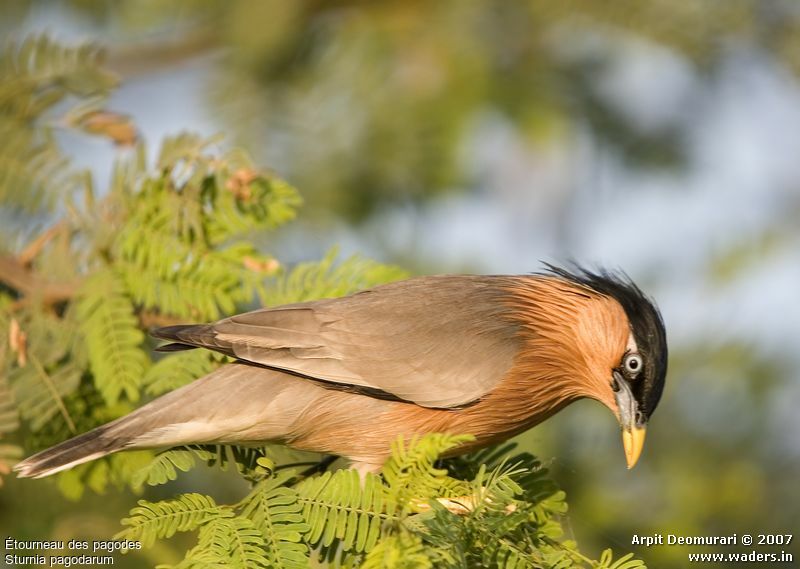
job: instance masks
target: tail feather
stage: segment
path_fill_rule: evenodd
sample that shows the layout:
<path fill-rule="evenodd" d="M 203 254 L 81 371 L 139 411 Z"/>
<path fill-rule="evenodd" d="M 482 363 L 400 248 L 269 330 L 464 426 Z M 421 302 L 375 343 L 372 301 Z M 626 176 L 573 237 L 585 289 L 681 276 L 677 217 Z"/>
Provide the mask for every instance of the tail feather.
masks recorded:
<path fill-rule="evenodd" d="M 169 404 L 180 397 L 180 390 L 171 393 L 144 406 L 123 417 L 65 441 L 32 456 L 15 465 L 14 469 L 21 478 L 41 478 L 124 449 L 137 448 L 137 439 L 144 434 L 169 424 Z"/>
<path fill-rule="evenodd" d="M 215 342 L 215 334 L 211 325 L 203 324 L 176 325 L 158 328 L 151 330 L 150 333 L 153 337 L 165 340 L 170 340 L 172 343 L 167 344 L 157 347 L 155 351 L 165 352 L 169 352 L 194 349 L 200 347 L 207 348 L 228 353 L 224 349 Z"/>
<path fill-rule="evenodd" d="M 122 449 L 124 445 L 120 440 L 107 437 L 108 426 L 103 426 L 63 442 L 55 446 L 34 455 L 14 466 L 20 478 L 40 478 L 104 456 Z"/>
<path fill-rule="evenodd" d="M 190 324 L 186 325 L 182 324 L 180 325 L 174 325 L 163 327 L 155 328 L 150 331 L 151 335 L 156 338 L 168 340 L 179 340 L 181 334 L 191 330 L 203 326 L 201 325 Z"/>
<path fill-rule="evenodd" d="M 15 465 L 19 477 L 43 477 L 121 450 L 151 448 L 163 448 L 196 443 L 232 443 L 280 439 L 290 430 L 297 417 L 309 404 L 308 396 L 320 388 L 307 389 L 305 382 L 279 372 L 240 364 L 228 364 L 193 382 L 160 397 L 123 417 L 43 451 Z M 272 408 L 272 401 L 282 396 L 280 408 Z M 284 393 L 293 388 L 298 391 L 290 397 Z"/>

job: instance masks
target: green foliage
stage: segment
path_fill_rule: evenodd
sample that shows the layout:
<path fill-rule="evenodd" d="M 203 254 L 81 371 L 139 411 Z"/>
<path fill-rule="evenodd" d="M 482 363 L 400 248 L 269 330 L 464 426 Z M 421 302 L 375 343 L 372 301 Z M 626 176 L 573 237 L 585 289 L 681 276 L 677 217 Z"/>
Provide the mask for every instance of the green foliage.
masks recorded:
<path fill-rule="evenodd" d="M 278 305 L 321 298 L 342 296 L 368 287 L 377 282 L 388 282 L 406 277 L 407 273 L 399 268 L 386 266 L 358 256 L 353 256 L 340 263 L 336 263 L 338 250 L 333 247 L 321 261 L 301 263 L 277 280 L 270 292 L 269 299 Z"/>
<path fill-rule="evenodd" d="M 16 321 L 25 338 L 14 362 L 11 357 L 0 361 L 7 373 L 12 397 L 16 404 L 19 417 L 28 423 L 32 430 L 39 431 L 48 425 L 56 416 L 60 416 L 68 433 L 75 433 L 75 421 L 64 399 L 78 388 L 83 370 L 86 364 L 84 347 L 74 341 L 77 332 L 75 322 L 69 318 L 60 318 L 51 313 L 39 310 L 21 310 L 14 313 L 10 305 L 4 312 L 6 325 L 2 331 L 7 331 L 12 321 Z M 10 337 L 3 337 L 4 346 L 9 346 Z"/>
<path fill-rule="evenodd" d="M 265 541 L 260 531 L 250 520 L 241 517 L 231 518 L 218 517 L 203 526 L 199 533 L 198 545 L 188 553 L 186 558 L 174 569 L 218 567 L 235 567 L 245 569 L 280 566 L 272 563 L 265 550 Z"/>
<path fill-rule="evenodd" d="M 70 97 L 84 98 L 103 97 L 118 83 L 116 77 L 101 67 L 103 53 L 96 45 L 86 44 L 75 47 L 64 47 L 44 35 L 30 37 L 19 43 L 7 46 L 0 54 L 0 204 L 35 212 L 44 206 L 52 207 L 60 196 L 51 191 L 56 187 L 61 192 L 73 186 L 68 165 L 69 161 L 55 142 L 52 124 L 41 124 L 35 129 L 28 128 L 31 123 L 51 116 L 51 112 Z"/>
<path fill-rule="evenodd" d="M 265 469 L 262 464 L 270 461 L 266 457 L 266 452 L 264 448 L 243 447 L 207 444 L 178 447 L 158 453 L 154 459 L 136 469 L 131 478 L 132 486 L 138 488 L 145 484 L 153 486 L 162 484 L 176 479 L 179 471 L 186 472 L 195 466 L 198 461 L 205 462 L 209 466 L 218 465 L 222 470 L 226 470 L 229 465 L 234 465 L 237 471 L 252 481 L 260 480 Z"/>
<path fill-rule="evenodd" d="M 408 509 L 419 503 L 423 503 L 444 491 L 453 491 L 452 485 L 446 470 L 435 466 L 437 460 L 440 455 L 472 439 L 472 436 L 458 436 L 436 434 L 427 436 L 426 444 L 418 444 L 416 437 L 408 444 L 399 438 L 392 447 L 392 456 L 383 467 L 383 474 L 388 487 L 389 510 L 399 509 L 402 515 L 408 515 Z M 457 488 L 462 491 L 467 488 Z"/>
<path fill-rule="evenodd" d="M 309 544 L 330 548 L 337 539 L 344 551 L 354 550 L 358 552 L 367 551 L 374 547 L 380 535 L 382 523 L 386 520 L 395 518 L 395 506 L 388 503 L 379 477 L 368 473 L 364 478 L 362 487 L 357 471 L 345 470 L 333 473 L 328 472 L 316 478 L 304 481 L 298 486 L 299 500 L 303 507 L 303 515 L 310 525 L 307 537 Z"/>
<path fill-rule="evenodd" d="M 391 535 L 382 540 L 366 557 L 362 565 L 362 569 L 382 569 L 386 568 L 399 569 L 429 569 L 434 567 L 434 560 L 430 557 L 420 536 L 406 533 L 402 533 L 398 535 Z"/>
<path fill-rule="evenodd" d="M 269 566 L 288 569 L 305 567 L 308 563 L 309 549 L 303 538 L 311 530 L 303 513 L 304 506 L 299 497 L 297 492 L 285 485 L 294 476 L 292 471 L 282 471 L 258 483 L 242 503 L 242 516 L 251 521 L 254 526 L 265 539 L 265 550 Z"/>
<path fill-rule="evenodd" d="M 207 152 L 210 142 L 185 134 L 166 141 L 158 161 L 160 176 L 146 180 L 140 190 L 131 192 L 127 184 L 121 184 L 122 198 L 130 214 L 121 231 L 108 246 L 119 258 L 120 272 L 133 299 L 143 307 L 197 320 L 211 320 L 234 311 L 238 305 L 252 301 L 256 292 L 263 301 L 267 298 L 263 279 L 277 270 L 278 264 L 271 257 L 262 255 L 248 242 L 240 239 L 252 231 L 269 229 L 290 220 L 299 201 L 296 191 L 282 181 L 259 175 L 240 152 L 232 152 L 221 159 Z"/>
<path fill-rule="evenodd" d="M 274 256 L 255 247 L 251 240 L 293 219 L 301 200 L 295 189 L 272 174 L 256 168 L 241 149 L 221 150 L 220 141 L 186 133 L 166 139 L 151 166 L 144 144 L 97 126 L 86 130 L 84 117 L 91 112 L 116 126 L 120 116 L 103 109 L 104 97 L 118 81 L 102 67 L 101 51 L 92 46 L 61 47 L 44 36 L 9 45 L 0 56 L 0 127 L 14 131 L 0 141 L 0 176 L 17 172 L 0 191 L 0 218 L 12 217 L 21 224 L 14 236 L 2 242 L 16 247 L 0 250 L 0 332 L 4 347 L 11 345 L 10 328 L 13 321 L 19 342 L 0 361 L 3 388 L 12 393 L 0 406 L 3 430 L 17 430 L 16 416 L 23 421 L 29 449 L 43 448 L 127 413 L 141 397 L 161 394 L 212 371 L 225 358 L 200 352 L 167 355 L 155 362 L 145 331 L 152 326 L 187 321 L 207 321 L 261 304 L 277 304 L 288 296 L 330 296 L 391 280 L 403 274 L 399 270 L 356 258 L 337 264 L 333 253 L 322 262 L 286 272 Z M 102 135 L 123 147 L 108 186 L 98 191 L 90 173 L 70 170 L 68 154 L 51 137 L 53 127 Z M 86 486 L 102 490 L 108 482 L 131 481 L 114 467 L 114 458 L 61 474 L 61 487 L 70 497 L 78 497 Z M 236 449 L 232 462 L 257 460 L 261 456 Z M 176 474 L 164 470 L 135 480 L 168 480 Z M 290 291 L 287 283 L 304 274 L 309 287 Z M 8 153 L 17 153 L 14 169 L 1 166 Z M 43 204 L 59 205 L 43 217 Z M 44 228 L 39 235 L 28 235 L 29 228 Z M 217 458 L 227 462 L 227 450 Z M 17 413 L 7 410 L 12 400 Z"/>
<path fill-rule="evenodd" d="M 8 379 L 4 376 L 0 376 L 0 434 L 16 431 L 19 425 L 18 414 L 15 400 L 8 383 Z"/>
<path fill-rule="evenodd" d="M 179 532 L 200 529 L 197 544 L 176 567 L 204 567 L 214 563 L 234 567 L 303 568 L 313 563 L 339 567 L 386 568 L 425 567 L 450 568 L 471 567 L 571 569 L 580 568 L 631 569 L 645 566 L 629 554 L 615 561 L 608 550 L 597 563 L 578 553 L 573 542 L 564 539 L 561 517 L 566 511 L 563 493 L 549 480 L 540 462 L 528 453 L 504 458 L 510 447 L 494 452 L 483 452 L 437 464 L 439 455 L 466 441 L 469 437 L 433 434 L 406 442 L 399 438 L 381 476 L 369 472 L 362 477 L 353 469 L 310 475 L 288 470 L 265 470 L 256 463 L 244 471 L 255 483 L 250 493 L 239 504 L 219 506 L 209 497 L 195 494 L 155 503 L 141 502 L 122 523 L 129 527 L 116 537 L 141 540 L 148 545 Z M 195 465 L 190 455 L 171 453 L 169 459 L 156 460 L 174 473 Z M 475 475 L 465 480 L 447 474 L 470 473 Z M 163 482 L 152 478 L 150 484 Z"/>
<path fill-rule="evenodd" d="M 120 279 L 110 271 L 98 271 L 86 280 L 79 294 L 76 310 L 76 317 L 80 323 L 79 327 L 85 338 L 90 367 L 97 388 L 109 405 L 115 405 L 123 393 L 131 401 L 138 400 L 139 388 L 149 360 L 141 348 L 144 337 L 134 313 L 134 306 L 125 293 L 125 289 Z"/>
<path fill-rule="evenodd" d="M 153 456 L 151 451 L 137 451 L 115 454 L 104 460 L 87 463 L 65 471 L 58 476 L 56 480 L 58 488 L 67 499 L 74 501 L 80 500 L 87 491 L 98 493 L 104 493 L 109 486 L 122 487 L 129 484 L 135 488 L 135 475 L 151 462 Z"/>
<path fill-rule="evenodd" d="M 126 62 L 141 71 L 159 72 L 166 61 L 186 61 L 205 53 L 224 53 L 210 65 L 210 113 L 227 118 L 240 137 L 314 197 L 310 204 L 321 215 L 335 210 L 359 219 L 391 202 L 409 203 L 459 186 L 466 187 L 479 181 L 463 152 L 488 116 L 524 142 L 561 144 L 571 131 L 591 128 L 604 148 L 614 148 L 633 164 L 670 164 L 681 156 L 681 117 L 656 125 L 636 120 L 636 115 L 607 97 L 606 81 L 618 82 L 616 56 L 619 52 L 665 50 L 705 72 L 729 54 L 729 45 L 751 45 L 778 64 L 800 71 L 800 18 L 792 3 L 739 0 L 723 2 L 642 2 L 635 0 L 548 2 L 412 2 L 235 2 L 211 0 L 180 5 L 134 0 L 118 0 L 112 3 L 69 2 L 70 14 L 134 38 L 146 31 L 151 41 L 125 43 Z"/>
<path fill-rule="evenodd" d="M 225 357 L 215 352 L 200 350 L 179 352 L 165 356 L 156 362 L 146 372 L 142 380 L 145 391 L 148 395 L 160 395 L 189 383 L 197 378 L 207 374 L 214 370 Z"/>
<path fill-rule="evenodd" d="M 632 553 L 626 555 L 614 561 L 611 549 L 607 549 L 602 552 L 600 560 L 596 565 L 597 569 L 631 569 L 646 568 L 645 564 L 640 560 L 634 559 Z"/>
<path fill-rule="evenodd" d="M 159 485 L 176 479 L 179 471 L 186 472 L 196 465 L 195 455 L 191 450 L 174 449 L 167 452 L 160 453 L 157 457 L 144 467 L 140 469 L 133 475 L 131 480 L 134 487 L 140 487 L 145 484 L 152 485 Z"/>
<path fill-rule="evenodd" d="M 198 494 L 183 494 L 175 499 L 153 503 L 142 500 L 138 501 L 138 506 L 131 510 L 130 517 L 121 521 L 128 528 L 117 534 L 116 539 L 125 539 L 141 541 L 144 546 L 152 545 L 156 539 L 169 538 L 177 532 L 191 531 L 212 520 L 221 517 L 230 517 L 234 514 L 229 508 L 218 506 L 210 497 Z"/>
<path fill-rule="evenodd" d="M 15 431 L 19 425 L 19 420 L 17 411 L 15 401 L 7 380 L 5 376 L 0 375 L 0 486 L 2 486 L 2 476 L 9 473 L 11 467 L 17 460 L 21 458 L 23 451 L 19 446 L 10 444 L 3 444 L 2 439 L 4 434 Z M 0 365 L 6 353 L 5 342 L 0 349 Z M 3 342 L 4 338 L 0 334 L 0 342 Z"/>

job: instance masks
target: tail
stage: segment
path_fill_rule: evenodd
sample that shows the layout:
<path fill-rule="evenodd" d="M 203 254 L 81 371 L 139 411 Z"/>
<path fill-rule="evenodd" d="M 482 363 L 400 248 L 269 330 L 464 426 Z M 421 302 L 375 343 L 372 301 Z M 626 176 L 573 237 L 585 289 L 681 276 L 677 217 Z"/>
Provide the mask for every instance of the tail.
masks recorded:
<path fill-rule="evenodd" d="M 169 423 L 163 419 L 164 409 L 170 403 L 174 405 L 175 395 L 156 401 L 122 418 L 75 437 L 38 453 L 15 465 L 14 469 L 20 478 L 42 478 L 124 449 L 140 446 L 136 444 L 138 437 L 145 436 L 149 431 Z M 202 326 L 184 325 L 156 329 L 152 333 L 155 337 L 176 341 L 158 348 L 158 351 L 177 351 L 193 349 L 197 346 L 182 343 L 179 334 L 183 332 L 193 332 Z"/>
<path fill-rule="evenodd" d="M 14 466 L 20 478 L 41 478 L 104 456 L 124 448 L 124 442 L 109 435 L 109 425 L 105 425 L 73 438 L 34 455 Z"/>
<path fill-rule="evenodd" d="M 41 478 L 118 451 L 130 449 L 162 448 L 199 443 L 233 444 L 252 441 L 265 441 L 284 437 L 297 417 L 309 402 L 300 394 L 308 393 L 308 384 L 304 381 L 277 371 L 240 364 L 228 364 L 193 382 L 164 395 L 123 417 L 43 451 L 17 464 L 14 468 L 20 477 Z M 297 395 L 282 398 L 281 407 L 273 408 L 272 401 L 287 389 L 297 390 Z M 289 403 L 296 400 L 296 405 Z"/>
<path fill-rule="evenodd" d="M 187 400 L 191 402 L 191 391 L 197 382 L 174 391 L 151 402 L 125 416 L 42 451 L 15 465 L 14 469 L 19 477 L 41 478 L 125 449 L 150 448 L 183 444 L 183 440 L 163 436 L 175 421 L 185 420 L 180 411 L 181 407 L 187 408 Z M 189 397 L 183 397 L 188 391 Z M 201 408 L 200 412 L 207 411 Z"/>

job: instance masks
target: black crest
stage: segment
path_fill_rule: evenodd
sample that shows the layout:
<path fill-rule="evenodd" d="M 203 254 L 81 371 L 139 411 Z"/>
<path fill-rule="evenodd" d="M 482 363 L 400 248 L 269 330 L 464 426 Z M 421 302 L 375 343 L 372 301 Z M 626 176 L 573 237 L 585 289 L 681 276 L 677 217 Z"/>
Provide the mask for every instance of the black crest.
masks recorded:
<path fill-rule="evenodd" d="M 589 288 L 600 294 L 613 298 L 618 301 L 623 308 L 631 325 L 634 338 L 644 361 L 644 376 L 632 384 L 633 393 L 647 419 L 651 416 L 661 397 L 665 382 L 668 352 L 665 327 L 660 313 L 653 300 L 646 296 L 623 271 L 611 272 L 601 270 L 594 272 L 578 267 L 570 271 L 546 263 L 549 273 Z"/>

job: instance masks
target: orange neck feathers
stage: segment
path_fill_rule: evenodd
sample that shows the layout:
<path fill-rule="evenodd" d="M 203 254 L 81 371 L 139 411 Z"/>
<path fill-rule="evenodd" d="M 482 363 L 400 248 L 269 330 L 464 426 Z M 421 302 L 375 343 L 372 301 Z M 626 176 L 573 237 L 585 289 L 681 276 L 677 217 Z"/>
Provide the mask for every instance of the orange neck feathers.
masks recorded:
<path fill-rule="evenodd" d="M 561 397 L 571 401 L 584 397 L 595 398 L 617 414 L 615 397 L 611 387 L 611 370 L 619 364 L 626 350 L 630 331 L 629 323 L 623 308 L 617 301 L 578 284 L 567 282 L 555 277 L 512 279 L 507 286 L 510 314 L 520 327 L 522 346 L 512 371 L 514 385 L 530 385 L 532 389 L 558 390 Z"/>

